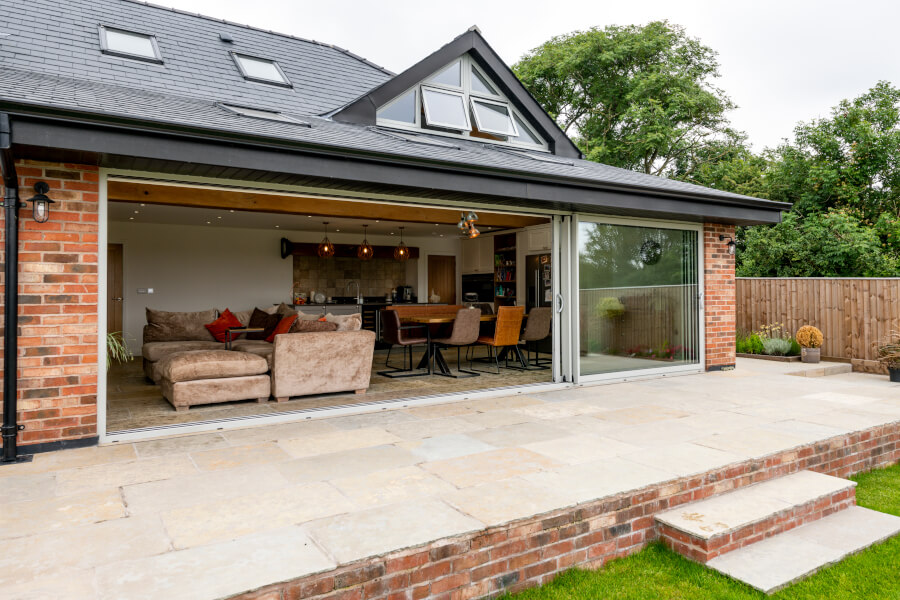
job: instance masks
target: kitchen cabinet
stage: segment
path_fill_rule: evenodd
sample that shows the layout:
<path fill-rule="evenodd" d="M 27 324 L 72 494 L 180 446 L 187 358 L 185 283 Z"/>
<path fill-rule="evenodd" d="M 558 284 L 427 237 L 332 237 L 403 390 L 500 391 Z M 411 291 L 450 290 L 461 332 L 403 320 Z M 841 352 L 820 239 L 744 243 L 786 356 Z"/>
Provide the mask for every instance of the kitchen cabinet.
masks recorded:
<path fill-rule="evenodd" d="M 541 226 L 530 227 L 526 229 L 526 252 L 538 252 L 551 250 L 552 236 L 552 231 L 550 225 L 539 225 Z"/>
<path fill-rule="evenodd" d="M 463 240 L 461 244 L 461 266 L 463 274 L 481 273 L 482 274 L 493 273 L 494 267 L 494 241 L 492 236 L 479 236 L 478 238 Z"/>

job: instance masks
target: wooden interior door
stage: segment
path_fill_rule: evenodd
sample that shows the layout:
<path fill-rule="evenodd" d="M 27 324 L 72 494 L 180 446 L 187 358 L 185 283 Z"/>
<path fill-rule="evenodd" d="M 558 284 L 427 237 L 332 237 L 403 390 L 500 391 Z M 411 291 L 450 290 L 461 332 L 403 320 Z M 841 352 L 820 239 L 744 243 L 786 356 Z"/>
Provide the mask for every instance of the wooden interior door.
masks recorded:
<path fill-rule="evenodd" d="M 434 255 L 429 255 L 427 267 L 428 271 L 428 281 L 427 296 L 429 303 L 432 293 L 438 294 L 441 303 L 452 304 L 456 303 L 456 256 Z"/>
<path fill-rule="evenodd" d="M 107 267 L 107 332 L 121 332 L 123 327 L 123 244 L 108 244 Z"/>

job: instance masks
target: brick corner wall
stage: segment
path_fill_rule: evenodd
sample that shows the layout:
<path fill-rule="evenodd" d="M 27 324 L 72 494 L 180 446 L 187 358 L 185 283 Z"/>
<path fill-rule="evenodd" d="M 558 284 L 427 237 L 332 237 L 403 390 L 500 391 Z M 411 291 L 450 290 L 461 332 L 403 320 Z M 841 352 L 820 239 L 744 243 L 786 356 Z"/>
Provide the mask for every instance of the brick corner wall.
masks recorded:
<path fill-rule="evenodd" d="M 732 225 L 705 223 L 703 229 L 704 263 L 705 366 L 708 371 L 734 366 L 735 360 L 736 305 L 735 256 L 727 253 L 727 241 L 720 241 L 718 236 L 723 235 L 734 238 L 736 228 Z"/>
<path fill-rule="evenodd" d="M 25 161 L 18 161 L 19 195 L 23 201 L 32 196 L 35 182 L 46 181 L 50 186 L 49 197 L 54 200 L 48 223 L 35 223 L 30 205 L 20 211 L 19 232 L 18 392 L 17 405 L 18 422 L 26 428 L 18 434 L 18 442 L 26 454 L 28 445 L 76 440 L 97 436 L 98 316 L 99 170 L 93 166 Z M 0 213 L 0 250 L 3 242 L 4 215 Z M 3 299 L 6 293 L 5 280 L 3 284 Z"/>

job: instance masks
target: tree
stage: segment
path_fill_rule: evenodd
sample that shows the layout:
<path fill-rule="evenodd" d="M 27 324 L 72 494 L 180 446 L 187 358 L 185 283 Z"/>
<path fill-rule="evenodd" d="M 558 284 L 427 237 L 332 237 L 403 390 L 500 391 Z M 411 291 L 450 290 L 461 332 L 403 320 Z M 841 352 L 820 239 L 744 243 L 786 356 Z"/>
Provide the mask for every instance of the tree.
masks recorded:
<path fill-rule="evenodd" d="M 675 161 L 718 139 L 733 138 L 736 134 L 729 128 L 725 113 L 735 106 L 722 90 L 710 85 L 709 80 L 718 76 L 716 53 L 685 33 L 684 29 L 663 20 L 641 26 L 608 26 L 556 37 L 527 54 L 513 68 L 517 75 L 564 131 L 573 136 L 589 160 L 658 175 L 669 173 Z"/>
<path fill-rule="evenodd" d="M 748 148 L 745 136 L 735 136 L 724 140 L 713 141 L 677 158 L 668 177 L 712 188 L 759 198 L 767 198 L 770 193 L 767 178 L 767 173 L 773 164 L 768 154 L 756 155 Z"/>

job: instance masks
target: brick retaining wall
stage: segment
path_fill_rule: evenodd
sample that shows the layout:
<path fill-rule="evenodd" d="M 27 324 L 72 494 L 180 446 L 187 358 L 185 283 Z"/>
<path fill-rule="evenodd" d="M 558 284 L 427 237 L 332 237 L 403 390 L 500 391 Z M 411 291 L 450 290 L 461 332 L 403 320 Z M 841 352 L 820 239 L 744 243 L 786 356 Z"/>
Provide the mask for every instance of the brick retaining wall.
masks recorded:
<path fill-rule="evenodd" d="M 19 195 L 23 201 L 34 195 L 33 184 L 45 180 L 50 186 L 49 197 L 53 200 L 48 223 L 35 223 L 30 205 L 20 211 L 19 240 L 19 303 L 18 422 L 26 427 L 17 437 L 23 453 L 28 453 L 28 444 L 74 440 L 97 435 L 97 361 L 99 193 L 99 172 L 96 166 L 18 161 Z M 3 241 L 3 217 L 0 213 L 0 249 Z"/>
<path fill-rule="evenodd" d="M 394 553 L 351 563 L 334 570 L 273 585 L 233 597 L 240 600 L 461 600 L 495 596 L 543 584 L 571 567 L 598 568 L 608 561 L 637 552 L 658 537 L 653 514 L 743 486 L 807 469 L 840 477 L 900 462 L 900 422 L 793 448 L 761 459 L 738 463 L 695 476 L 678 479 L 638 490 Z"/>

